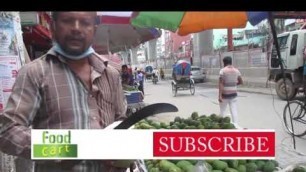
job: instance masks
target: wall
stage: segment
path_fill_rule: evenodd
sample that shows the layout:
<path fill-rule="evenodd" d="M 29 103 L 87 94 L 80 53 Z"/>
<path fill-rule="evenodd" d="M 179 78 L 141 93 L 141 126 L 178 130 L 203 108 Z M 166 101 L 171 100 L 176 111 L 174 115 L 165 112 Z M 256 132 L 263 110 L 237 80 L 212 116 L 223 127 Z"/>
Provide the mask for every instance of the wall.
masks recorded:
<path fill-rule="evenodd" d="M 217 75 L 219 74 L 219 70 L 223 67 L 222 59 L 226 56 L 231 56 L 233 59 L 233 65 L 238 68 L 241 72 L 242 76 L 249 77 L 267 77 L 268 71 L 268 64 L 266 52 L 262 52 L 262 49 L 250 49 L 252 50 L 244 51 L 240 51 L 226 52 L 217 54 L 209 55 L 203 55 L 201 56 L 202 60 L 202 65 L 198 64 L 197 66 L 202 66 L 202 68 L 206 71 L 208 75 Z M 158 64 L 160 65 L 158 66 L 165 66 L 166 70 L 165 70 L 168 77 L 171 73 L 172 69 L 172 65 L 174 61 L 170 59 L 166 59 L 164 60 L 160 60 Z"/>
<path fill-rule="evenodd" d="M 206 55 L 202 56 L 203 60 L 203 64 L 202 65 L 209 75 L 218 75 L 220 68 L 223 67 L 222 59 L 226 56 L 231 56 L 233 59 L 233 65 L 238 68 L 241 72 L 243 76 L 252 77 L 266 77 L 268 72 L 268 62 L 266 52 L 262 52 L 262 50 L 260 49 L 251 49 L 253 50 L 245 51 L 238 51 L 221 53 L 216 55 Z"/>
<path fill-rule="evenodd" d="M 11 89 L 15 81 L 16 77 L 17 76 L 12 73 L 16 73 L 25 63 L 25 53 L 28 53 L 23 49 L 25 48 L 23 40 L 20 20 L 20 16 L 19 12 L 0 12 L 0 29 L 1 33 L 6 33 L 8 39 L 2 40 L 1 45 L 1 49 L 0 62 L 2 67 L 0 75 L 0 113 L 2 113 L 3 109 L 6 105 L 7 100 L 11 93 Z M 13 156 L 8 155 L 0 152 L 0 172 L 29 172 L 32 170 L 31 167 L 27 169 L 23 164 L 26 163 L 26 166 L 32 162 L 22 160 Z M 16 167 L 21 167 L 22 170 L 17 171 Z M 3 46 L 5 45 L 13 45 L 11 46 Z"/>

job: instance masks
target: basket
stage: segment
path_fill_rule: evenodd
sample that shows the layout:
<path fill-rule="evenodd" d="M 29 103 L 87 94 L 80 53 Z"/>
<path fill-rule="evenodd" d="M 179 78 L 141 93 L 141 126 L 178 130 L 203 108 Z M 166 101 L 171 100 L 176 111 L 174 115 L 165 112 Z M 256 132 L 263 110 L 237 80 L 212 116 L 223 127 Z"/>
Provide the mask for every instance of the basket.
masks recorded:
<path fill-rule="evenodd" d="M 143 96 L 141 91 L 126 91 L 125 94 L 127 102 L 127 104 L 131 104 L 138 103 L 143 101 Z"/>

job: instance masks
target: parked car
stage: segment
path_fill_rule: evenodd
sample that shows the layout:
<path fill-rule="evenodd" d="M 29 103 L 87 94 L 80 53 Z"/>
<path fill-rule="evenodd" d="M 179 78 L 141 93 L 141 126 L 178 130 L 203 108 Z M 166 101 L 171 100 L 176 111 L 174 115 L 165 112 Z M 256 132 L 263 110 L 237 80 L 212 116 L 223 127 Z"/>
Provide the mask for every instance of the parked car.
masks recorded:
<path fill-rule="evenodd" d="M 191 66 L 191 78 L 196 82 L 204 82 L 206 79 L 206 74 L 200 67 L 196 66 Z"/>

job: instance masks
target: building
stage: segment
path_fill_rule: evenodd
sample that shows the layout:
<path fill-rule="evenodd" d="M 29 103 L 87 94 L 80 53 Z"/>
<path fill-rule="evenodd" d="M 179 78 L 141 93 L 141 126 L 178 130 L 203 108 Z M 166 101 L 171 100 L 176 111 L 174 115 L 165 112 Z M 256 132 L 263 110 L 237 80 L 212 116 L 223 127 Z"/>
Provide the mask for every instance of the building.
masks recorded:
<path fill-rule="evenodd" d="M 192 62 L 192 53 L 193 49 L 192 36 L 190 35 L 184 36 L 180 36 L 177 34 L 169 31 L 165 31 L 165 57 L 168 58 L 172 58 L 176 60 L 181 59 L 185 59 Z"/>
<path fill-rule="evenodd" d="M 233 34 L 233 41 L 234 49 L 235 51 L 252 49 L 253 48 L 257 48 L 262 47 L 264 46 L 264 42 L 266 38 L 267 34 L 257 29 L 249 29 L 236 33 L 238 34 Z M 223 37 L 218 40 L 218 44 L 216 47 L 217 50 L 223 51 L 227 51 L 228 38 L 227 35 L 223 35 Z"/>
<path fill-rule="evenodd" d="M 197 33 L 193 34 L 193 43 L 192 48 L 193 46 L 192 57 L 192 61 L 193 65 L 199 66 L 203 66 L 203 62 L 205 61 L 204 56 L 213 54 L 213 30 L 207 30 Z"/>
<path fill-rule="evenodd" d="M 158 38 L 156 44 L 156 54 L 157 58 L 164 58 L 165 56 L 165 32 L 166 31 L 162 30 L 162 34 L 161 37 Z"/>
<path fill-rule="evenodd" d="M 286 31 L 290 31 L 297 30 L 302 28 L 306 29 L 306 19 L 298 19 L 294 20 L 289 20 L 286 22 L 285 29 Z"/>

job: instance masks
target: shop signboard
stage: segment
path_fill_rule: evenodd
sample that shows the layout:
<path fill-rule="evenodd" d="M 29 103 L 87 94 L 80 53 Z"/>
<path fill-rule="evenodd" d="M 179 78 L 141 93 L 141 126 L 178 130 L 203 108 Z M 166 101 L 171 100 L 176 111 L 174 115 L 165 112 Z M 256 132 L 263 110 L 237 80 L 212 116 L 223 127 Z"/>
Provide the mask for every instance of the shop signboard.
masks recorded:
<path fill-rule="evenodd" d="M 23 26 L 33 26 L 39 24 L 39 14 L 36 12 L 20 12 L 21 24 Z"/>

